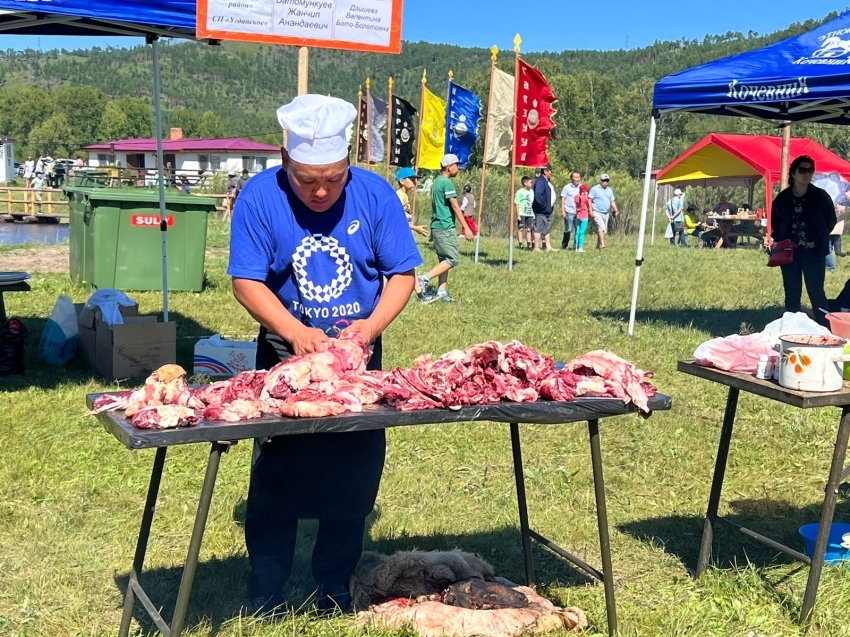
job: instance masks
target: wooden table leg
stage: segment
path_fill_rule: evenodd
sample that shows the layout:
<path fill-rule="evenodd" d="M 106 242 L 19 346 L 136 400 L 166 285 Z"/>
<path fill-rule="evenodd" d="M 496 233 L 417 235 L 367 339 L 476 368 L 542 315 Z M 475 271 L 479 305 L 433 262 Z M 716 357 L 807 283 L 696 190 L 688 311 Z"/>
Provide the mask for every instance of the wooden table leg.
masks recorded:
<path fill-rule="evenodd" d="M 695 574 L 697 579 L 706 570 L 711 554 L 714 531 L 728 456 L 739 394 L 739 389 L 729 387 L 726 408 L 720 438 L 708 506 L 698 560 Z"/>
<path fill-rule="evenodd" d="M 850 438 L 850 406 L 844 406 L 835 445 L 821 514 L 819 530 L 811 563 L 800 618 L 800 623 L 805 626 L 809 620 L 811 612 L 815 602 L 828 542 L 829 533 L 833 519 L 838 490 L 843 471 L 848 442 Z"/>

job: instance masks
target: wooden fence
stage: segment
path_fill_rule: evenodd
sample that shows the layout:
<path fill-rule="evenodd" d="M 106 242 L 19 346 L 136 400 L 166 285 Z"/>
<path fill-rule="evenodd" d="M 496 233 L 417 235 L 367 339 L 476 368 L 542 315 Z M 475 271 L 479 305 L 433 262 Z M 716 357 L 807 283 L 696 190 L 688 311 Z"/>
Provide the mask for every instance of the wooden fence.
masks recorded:
<path fill-rule="evenodd" d="M 38 214 L 57 217 L 67 217 L 69 213 L 68 206 L 68 200 L 62 196 L 62 189 L 45 188 L 39 191 L 32 189 L 17 187 L 0 187 L 0 214 L 32 216 Z M 216 210 L 222 213 L 226 220 L 231 216 L 233 199 L 224 194 L 200 193 L 192 193 L 190 196 L 217 199 Z M 37 198 L 40 193 L 40 202 Z"/>

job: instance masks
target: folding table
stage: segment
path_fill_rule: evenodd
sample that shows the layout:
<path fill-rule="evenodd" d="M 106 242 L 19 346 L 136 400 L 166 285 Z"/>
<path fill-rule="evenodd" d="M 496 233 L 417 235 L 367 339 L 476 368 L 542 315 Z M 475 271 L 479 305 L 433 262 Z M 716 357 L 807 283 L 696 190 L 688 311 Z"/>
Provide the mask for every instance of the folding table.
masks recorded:
<path fill-rule="evenodd" d="M 617 399 L 603 398 L 579 398 L 571 402 L 501 403 L 450 410 L 446 409 L 402 411 L 386 406 L 366 406 L 362 412 L 323 418 L 293 418 L 267 416 L 259 419 L 229 423 L 218 421 L 204 421 L 197 427 L 163 430 L 134 428 L 121 412 L 102 413 L 97 416 L 106 430 L 130 450 L 157 448 L 125 599 L 119 637 L 128 637 L 136 598 L 165 637 L 179 637 L 183 630 L 192 586 L 221 456 L 237 440 L 308 433 L 321 434 L 417 425 L 485 421 L 509 423 L 526 579 L 529 586 L 534 584 L 534 568 L 530 540 L 536 541 L 604 583 L 608 629 L 611 636 L 618 630 L 599 434 L 599 419 L 635 412 L 635 408 Z M 524 480 L 519 424 L 559 425 L 587 421 L 596 503 L 602 570 L 594 568 L 530 527 Z M 143 566 L 167 450 L 170 445 L 210 443 L 209 458 L 171 624 L 166 622 L 139 582 Z M 672 400 L 659 393 L 648 404 L 653 411 L 671 409 Z M 91 394 L 87 396 L 89 408 L 101 394 Z"/>

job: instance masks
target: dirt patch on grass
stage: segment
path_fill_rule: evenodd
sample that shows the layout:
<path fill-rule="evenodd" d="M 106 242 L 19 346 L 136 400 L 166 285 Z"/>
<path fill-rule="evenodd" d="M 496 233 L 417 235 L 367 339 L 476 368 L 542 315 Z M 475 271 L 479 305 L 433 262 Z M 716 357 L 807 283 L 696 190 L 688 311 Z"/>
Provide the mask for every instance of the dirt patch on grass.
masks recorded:
<path fill-rule="evenodd" d="M 47 245 L 36 247 L 0 252 L 0 271 L 24 271 L 32 273 L 69 273 L 69 245 Z M 210 248 L 205 251 L 207 259 L 214 259 L 227 258 L 229 252 L 227 248 Z"/>
<path fill-rule="evenodd" d="M 67 273 L 69 269 L 69 247 L 65 245 L 57 245 L 53 246 L 42 246 L 35 248 L 27 248 L 0 253 L 0 271 L 21 271 L 45 273 Z"/>

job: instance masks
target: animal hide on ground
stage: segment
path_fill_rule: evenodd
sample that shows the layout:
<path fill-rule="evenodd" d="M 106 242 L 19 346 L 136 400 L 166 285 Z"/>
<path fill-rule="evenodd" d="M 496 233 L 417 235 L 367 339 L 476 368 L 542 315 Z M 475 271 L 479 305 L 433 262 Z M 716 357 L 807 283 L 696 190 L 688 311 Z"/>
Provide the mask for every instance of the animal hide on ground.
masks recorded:
<path fill-rule="evenodd" d="M 493 567 L 477 555 L 455 549 L 451 551 L 402 551 L 389 556 L 371 552 L 364 552 L 349 585 L 355 609 L 363 609 L 396 598 L 414 599 L 421 596 L 438 594 L 452 584 L 472 578 L 491 580 L 496 576 Z"/>
<path fill-rule="evenodd" d="M 493 610 L 477 610 L 447 605 L 439 601 L 421 601 L 414 599 L 397 599 L 378 605 L 358 614 L 357 625 L 394 629 L 410 626 L 419 637 L 518 637 L 522 635 L 535 635 L 562 629 L 579 630 L 586 628 L 588 624 L 586 616 L 579 608 L 560 608 L 538 595 L 533 589 L 516 585 L 502 578 L 495 578 L 498 582 L 510 587 L 528 600 L 527 606 L 519 608 L 505 608 Z"/>

